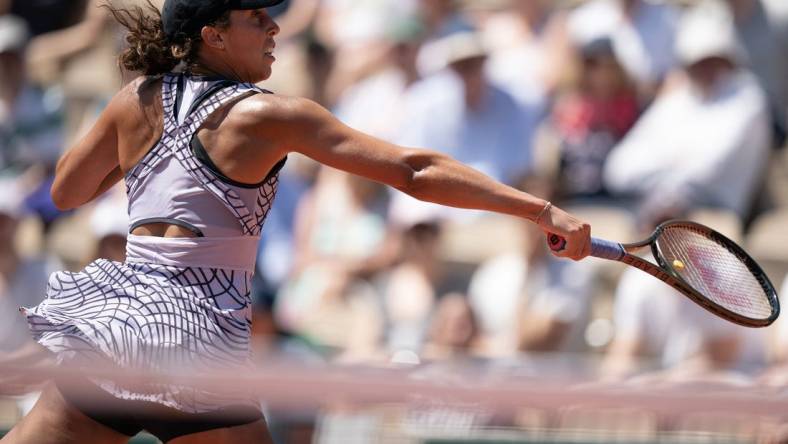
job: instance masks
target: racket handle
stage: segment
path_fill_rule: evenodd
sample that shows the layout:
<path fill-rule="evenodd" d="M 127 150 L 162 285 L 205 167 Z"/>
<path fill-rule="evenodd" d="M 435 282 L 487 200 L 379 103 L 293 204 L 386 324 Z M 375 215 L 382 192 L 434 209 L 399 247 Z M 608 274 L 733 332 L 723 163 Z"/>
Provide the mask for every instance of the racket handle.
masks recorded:
<path fill-rule="evenodd" d="M 591 237 L 591 251 L 590 255 L 595 257 L 612 260 L 620 260 L 626 253 L 626 251 L 622 245 L 622 244 L 610 241 Z"/>
<path fill-rule="evenodd" d="M 626 253 L 624 247 L 619 243 L 591 237 L 591 250 L 590 255 L 595 257 L 612 260 L 620 260 Z M 561 236 L 554 234 L 548 234 L 548 244 L 551 250 L 555 252 L 560 252 L 566 248 L 566 240 Z"/>

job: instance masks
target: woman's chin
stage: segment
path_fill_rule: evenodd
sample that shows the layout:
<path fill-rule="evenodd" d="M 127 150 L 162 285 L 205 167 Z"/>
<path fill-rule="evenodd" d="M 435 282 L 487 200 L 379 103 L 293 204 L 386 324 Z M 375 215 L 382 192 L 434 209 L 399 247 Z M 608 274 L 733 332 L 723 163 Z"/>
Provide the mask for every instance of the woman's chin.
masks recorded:
<path fill-rule="evenodd" d="M 272 74 L 272 70 L 270 67 L 267 69 L 262 70 L 256 74 L 251 82 L 252 83 L 258 83 L 266 80 L 270 78 Z"/>

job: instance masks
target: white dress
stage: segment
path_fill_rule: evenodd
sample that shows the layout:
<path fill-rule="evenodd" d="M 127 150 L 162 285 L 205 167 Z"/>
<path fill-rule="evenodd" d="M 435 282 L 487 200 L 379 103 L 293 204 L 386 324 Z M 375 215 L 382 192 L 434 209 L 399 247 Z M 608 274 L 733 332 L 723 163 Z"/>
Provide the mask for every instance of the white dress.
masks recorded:
<path fill-rule="evenodd" d="M 249 365 L 251 318 L 250 286 L 260 232 L 276 193 L 280 163 L 262 183 L 253 185 L 232 183 L 213 167 L 200 160 L 194 150 L 193 136 L 211 113 L 223 106 L 246 95 L 264 92 L 253 85 L 218 80 L 195 78 L 180 74 L 169 74 L 163 77 L 162 95 L 164 126 L 162 138 L 125 177 L 131 227 L 158 220 L 190 227 L 199 235 L 194 238 L 163 238 L 129 235 L 125 264 L 99 259 L 79 272 L 55 272 L 49 279 L 46 299 L 36 307 L 23 309 L 34 337 L 39 343 L 57 354 L 60 362 L 76 360 L 83 366 L 97 361 L 135 370 L 166 371 L 187 368 L 191 373 L 212 369 L 225 369 Z M 189 413 L 201 413 L 233 405 L 256 403 L 250 396 L 230 396 L 172 384 L 128 387 L 120 383 L 92 378 L 93 382 L 117 398 L 152 401 Z M 190 97 L 185 91 L 199 91 Z M 188 106 L 189 113 L 178 112 Z"/>

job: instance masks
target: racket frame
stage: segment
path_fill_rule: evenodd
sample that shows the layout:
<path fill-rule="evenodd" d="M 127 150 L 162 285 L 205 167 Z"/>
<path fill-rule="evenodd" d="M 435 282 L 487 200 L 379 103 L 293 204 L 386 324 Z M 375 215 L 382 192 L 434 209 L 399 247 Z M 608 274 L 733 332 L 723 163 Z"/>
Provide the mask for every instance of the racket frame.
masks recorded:
<path fill-rule="evenodd" d="M 710 228 L 692 221 L 678 220 L 669 220 L 659 225 L 648 239 L 633 243 L 617 244 L 619 253 L 617 258 L 608 248 L 604 255 L 594 255 L 606 259 L 618 261 L 639 269 L 661 280 L 677 290 L 708 311 L 720 317 L 740 325 L 750 327 L 764 327 L 773 323 L 779 315 L 780 311 L 779 300 L 775 289 L 765 273 L 757 263 L 737 244 L 723 235 Z M 688 284 L 664 257 L 657 241 L 662 232 L 673 226 L 683 226 L 702 234 L 724 246 L 741 260 L 752 273 L 763 289 L 772 309 L 771 315 L 764 319 L 755 319 L 738 314 L 710 300 Z M 657 265 L 632 253 L 650 245 L 652 255 L 657 263 Z M 601 241 L 609 244 L 613 242 Z"/>

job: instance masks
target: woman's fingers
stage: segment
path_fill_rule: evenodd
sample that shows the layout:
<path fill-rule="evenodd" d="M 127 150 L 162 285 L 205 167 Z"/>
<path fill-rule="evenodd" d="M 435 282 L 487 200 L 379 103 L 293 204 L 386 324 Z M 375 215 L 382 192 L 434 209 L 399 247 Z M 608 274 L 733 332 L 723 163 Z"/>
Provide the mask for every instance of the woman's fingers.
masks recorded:
<path fill-rule="evenodd" d="M 548 237 L 548 244 L 555 256 L 576 260 L 581 260 L 590 254 L 590 225 L 580 220 L 557 207 L 553 206 L 549 211 L 549 214 L 544 215 L 540 220 L 539 225 L 546 233 Z M 552 235 L 558 235 L 563 241 L 558 241 Z"/>

